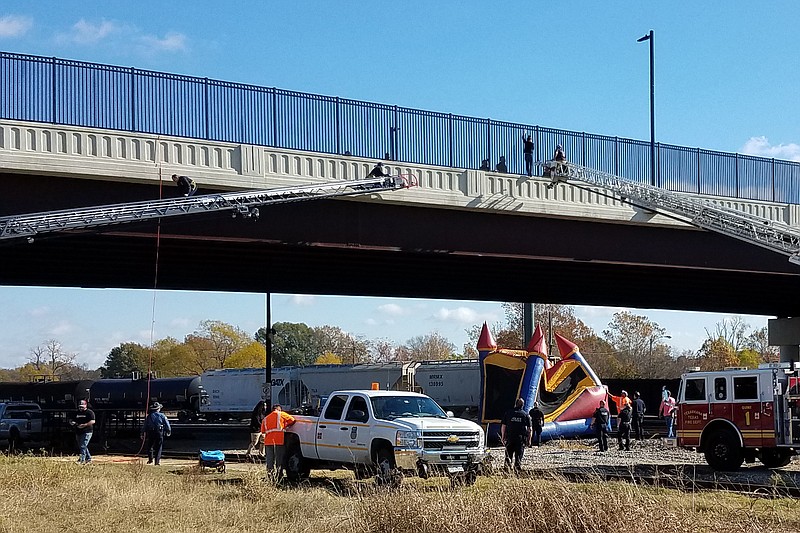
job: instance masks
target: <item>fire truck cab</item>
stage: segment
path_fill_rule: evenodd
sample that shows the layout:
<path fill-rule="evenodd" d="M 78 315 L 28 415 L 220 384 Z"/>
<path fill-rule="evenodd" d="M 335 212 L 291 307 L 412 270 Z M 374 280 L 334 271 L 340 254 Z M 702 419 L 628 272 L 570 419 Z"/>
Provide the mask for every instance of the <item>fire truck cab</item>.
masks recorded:
<path fill-rule="evenodd" d="M 800 381 L 797 363 L 766 363 L 755 369 L 739 368 L 708 372 L 695 372 L 682 375 L 678 398 L 677 433 L 677 445 L 704 453 L 707 463 L 716 470 L 735 470 L 745 461 L 750 463 L 758 459 L 769 468 L 785 467 L 800 447 Z"/>

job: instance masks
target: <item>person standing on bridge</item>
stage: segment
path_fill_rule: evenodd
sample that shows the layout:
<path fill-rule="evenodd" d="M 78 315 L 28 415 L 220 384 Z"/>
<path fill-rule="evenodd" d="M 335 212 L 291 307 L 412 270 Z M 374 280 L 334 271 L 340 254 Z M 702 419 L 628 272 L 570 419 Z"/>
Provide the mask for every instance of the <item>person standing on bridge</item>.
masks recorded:
<path fill-rule="evenodd" d="M 283 474 L 284 460 L 284 444 L 285 440 L 284 433 L 286 428 L 292 426 L 297 420 L 289 414 L 282 411 L 282 407 L 278 404 L 274 404 L 272 412 L 265 417 L 261 427 L 261 431 L 264 435 L 264 442 L 266 458 L 266 465 L 267 475 L 271 477 L 276 481 L 280 480 Z"/>
<path fill-rule="evenodd" d="M 158 402 L 154 402 L 149 409 L 149 413 L 144 422 L 141 432 L 141 437 L 144 442 L 144 446 L 147 450 L 148 454 L 148 459 L 147 464 L 152 464 L 154 461 L 156 466 L 160 465 L 164 437 L 171 435 L 171 427 L 165 415 L 161 413 L 162 405 Z"/>
<path fill-rule="evenodd" d="M 525 170 L 528 177 L 532 177 L 533 158 L 534 142 L 532 141 L 532 137 L 529 133 L 526 138 L 523 134 L 523 149 L 525 165 Z"/>
<path fill-rule="evenodd" d="M 195 194 L 197 190 L 197 185 L 193 179 L 187 176 L 180 176 L 176 174 L 172 174 L 172 179 L 177 185 L 182 196 L 189 197 Z"/>

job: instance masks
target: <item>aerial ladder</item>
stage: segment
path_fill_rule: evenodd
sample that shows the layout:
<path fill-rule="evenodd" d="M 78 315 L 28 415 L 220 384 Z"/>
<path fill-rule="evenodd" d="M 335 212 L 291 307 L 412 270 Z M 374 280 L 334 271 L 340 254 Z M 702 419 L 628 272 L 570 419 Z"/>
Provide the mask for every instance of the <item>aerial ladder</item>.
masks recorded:
<path fill-rule="evenodd" d="M 689 194 L 670 191 L 657 187 L 632 181 L 612 174 L 564 161 L 548 161 L 536 163 L 544 169 L 543 175 L 551 177 L 551 188 L 559 183 L 574 181 L 585 183 L 611 193 L 624 202 L 683 221 L 696 227 L 715 232 L 786 255 L 791 263 L 800 264 L 800 230 L 785 224 L 719 205 L 710 200 L 697 197 Z"/>
<path fill-rule="evenodd" d="M 257 219 L 259 215 L 259 207 L 275 204 L 329 198 L 370 194 L 393 191 L 417 185 L 413 176 L 386 176 L 348 181 L 339 181 L 310 185 L 241 192 L 235 192 L 125 203 L 0 217 L 0 239 L 26 238 L 31 243 L 37 235 L 72 230 L 82 230 L 105 226 L 137 222 L 160 218 L 193 214 L 230 211 L 234 217 Z"/>

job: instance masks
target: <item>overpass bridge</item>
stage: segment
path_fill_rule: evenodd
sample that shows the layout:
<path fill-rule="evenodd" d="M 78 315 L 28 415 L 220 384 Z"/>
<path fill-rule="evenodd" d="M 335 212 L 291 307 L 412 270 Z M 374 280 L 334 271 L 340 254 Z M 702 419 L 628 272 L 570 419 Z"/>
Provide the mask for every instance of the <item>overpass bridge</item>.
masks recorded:
<path fill-rule="evenodd" d="M 210 214 L 146 222 L 1 245 L 0 284 L 7 285 L 65 286 L 304 293 L 544 302 L 795 316 L 800 287 L 800 270 L 783 256 L 634 207 L 607 196 L 602 190 L 561 184 L 551 190 L 543 178 L 430 165 L 388 161 L 391 173 L 415 175 L 418 188 L 364 197 L 271 206 L 263 209 L 257 222 Z M 158 198 L 176 194 L 169 176 L 174 173 L 193 175 L 204 192 L 270 188 L 363 178 L 375 163 L 374 159 L 238 143 L 13 120 L 0 120 L 0 216 Z M 800 223 L 799 205 L 767 201 L 714 197 L 717 203 L 797 227 Z"/>

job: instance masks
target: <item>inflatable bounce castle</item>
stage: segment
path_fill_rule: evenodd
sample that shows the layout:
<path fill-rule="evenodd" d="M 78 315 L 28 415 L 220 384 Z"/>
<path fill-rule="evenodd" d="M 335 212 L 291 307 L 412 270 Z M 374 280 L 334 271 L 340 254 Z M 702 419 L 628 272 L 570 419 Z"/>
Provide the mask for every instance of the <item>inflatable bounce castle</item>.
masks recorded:
<path fill-rule="evenodd" d="M 594 433 L 590 427 L 592 416 L 600 401 L 608 401 L 607 390 L 581 354 L 576 344 L 555 333 L 560 359 L 555 364 L 551 364 L 547 353 L 547 346 L 541 329 L 537 324 L 527 350 L 511 350 L 498 348 L 485 322 L 478 343 L 481 385 L 480 416 L 490 438 L 499 438 L 501 420 L 506 411 L 513 408 L 516 399 L 521 398 L 525 401 L 524 410 L 530 410 L 535 400 L 546 417 L 541 438 L 546 439 L 577 437 Z"/>

